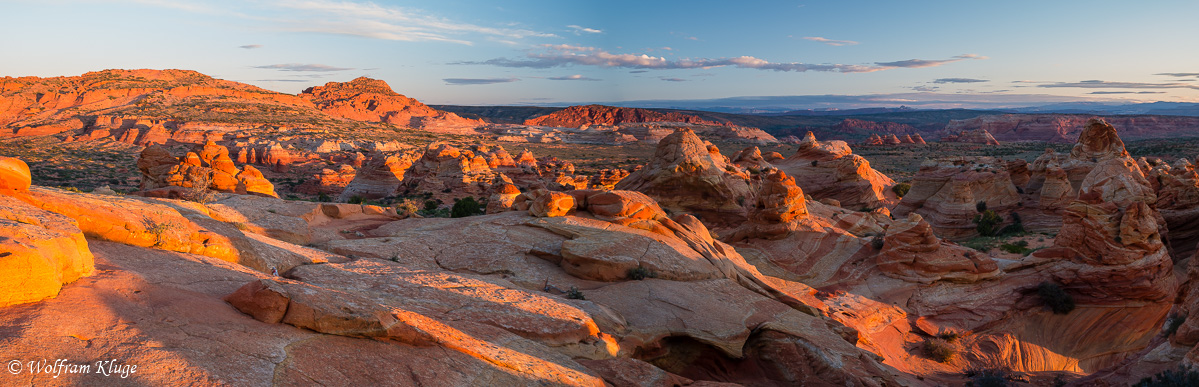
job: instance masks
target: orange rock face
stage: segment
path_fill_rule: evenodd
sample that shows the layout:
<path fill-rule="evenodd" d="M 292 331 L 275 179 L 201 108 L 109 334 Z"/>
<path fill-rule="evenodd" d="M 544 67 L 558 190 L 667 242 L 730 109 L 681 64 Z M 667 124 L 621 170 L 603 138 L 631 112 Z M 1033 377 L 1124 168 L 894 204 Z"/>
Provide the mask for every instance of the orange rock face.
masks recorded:
<path fill-rule="evenodd" d="M 272 184 L 257 169 L 247 165 L 240 171 L 230 158 L 228 149 L 210 141 L 195 152 L 190 152 L 181 160 L 177 160 L 164 149 L 154 145 L 147 147 L 140 156 L 138 163 L 142 176 L 142 189 L 148 191 L 171 186 L 189 188 L 198 184 L 206 184 L 208 189 L 215 191 L 278 197 Z"/>
<path fill-rule="evenodd" d="M 0 157 L 0 190 L 28 190 L 31 184 L 31 174 L 28 165 L 23 161 L 17 158 L 9 157 Z"/>
<path fill-rule="evenodd" d="M 94 272 L 93 256 L 83 235 L 73 219 L 37 208 L 12 197 L 0 195 L 0 307 L 37 301 L 57 295 L 64 284 L 73 282 Z"/>
<path fill-rule="evenodd" d="M 544 191 L 539 194 L 532 202 L 529 208 L 529 213 L 534 216 L 539 217 L 557 217 L 564 216 L 575 207 L 574 197 L 568 194 L 560 192 Z"/>
<path fill-rule="evenodd" d="M 382 122 L 442 132 L 472 131 L 474 127 L 483 125 L 483 121 L 462 118 L 455 114 L 436 110 L 416 100 L 394 92 L 385 81 L 361 77 L 345 83 L 330 82 L 322 86 L 312 87 L 303 91 L 299 96 L 310 101 L 320 110 L 330 115 L 354 120 Z"/>

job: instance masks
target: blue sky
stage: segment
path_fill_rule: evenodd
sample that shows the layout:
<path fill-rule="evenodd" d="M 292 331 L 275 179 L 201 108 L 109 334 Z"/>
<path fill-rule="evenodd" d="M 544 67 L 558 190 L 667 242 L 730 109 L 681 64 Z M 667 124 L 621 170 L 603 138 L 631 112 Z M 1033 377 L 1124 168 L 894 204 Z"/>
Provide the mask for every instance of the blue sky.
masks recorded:
<path fill-rule="evenodd" d="M 301 1 L 61 0 L 0 0 L 1 76 L 63 76 L 111 68 L 182 68 L 291 94 L 330 81 L 345 81 L 363 75 L 386 80 L 396 91 L 432 104 L 543 104 L 801 95 L 864 96 L 866 106 L 893 106 L 925 99 L 944 101 L 1000 100 L 1014 104 L 1083 99 L 1199 102 L 1199 50 L 1192 49 L 1199 34 L 1199 1 L 1003 1 L 825 1 L 732 2 L 728 1 L 647 2 L 643 1 L 390 1 L 310 0 Z"/>

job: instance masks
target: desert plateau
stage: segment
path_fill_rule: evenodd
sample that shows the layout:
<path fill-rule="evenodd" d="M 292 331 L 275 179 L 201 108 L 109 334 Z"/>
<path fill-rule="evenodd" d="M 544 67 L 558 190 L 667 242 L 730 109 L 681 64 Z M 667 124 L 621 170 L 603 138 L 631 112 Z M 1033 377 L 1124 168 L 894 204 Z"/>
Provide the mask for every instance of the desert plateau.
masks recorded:
<path fill-rule="evenodd" d="M 863 11 L 832 3 L 696 4 L 520 4 L 334 1 L 274 2 L 63 0 L 68 9 L 34 2 L 0 3 L 0 29 L 15 37 L 55 19 L 70 36 L 48 32 L 0 45 L 0 249 L 0 386 L 114 385 L 126 386 L 1199 386 L 1199 75 L 1194 52 L 1176 53 L 1181 36 L 1199 34 L 1184 12 L 1157 5 L 1072 3 L 1070 27 L 1051 23 L 1064 5 L 896 4 L 870 1 Z M 1117 33 L 1076 31 L 1109 12 L 1128 18 Z M 959 19 L 979 13 L 1027 22 L 1020 32 Z M 901 25 L 894 18 L 930 15 L 956 28 Z M 695 20 L 727 19 L 729 26 L 696 27 Z M 113 25 L 117 15 L 133 15 L 144 24 Z M 1161 39 L 1159 27 L 1185 30 Z M 1115 53 L 1154 59 L 1152 66 Z"/>

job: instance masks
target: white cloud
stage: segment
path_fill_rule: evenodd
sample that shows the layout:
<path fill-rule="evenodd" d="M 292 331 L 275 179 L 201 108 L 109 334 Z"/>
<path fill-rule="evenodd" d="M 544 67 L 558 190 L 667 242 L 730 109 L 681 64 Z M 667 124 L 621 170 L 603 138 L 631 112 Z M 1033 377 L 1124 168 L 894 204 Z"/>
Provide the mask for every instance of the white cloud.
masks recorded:
<path fill-rule="evenodd" d="M 300 12 L 299 17 L 282 21 L 285 30 L 358 36 L 378 39 L 404 41 L 437 41 L 471 45 L 471 34 L 510 40 L 534 37 L 553 37 L 557 35 L 516 28 L 496 28 L 458 22 L 427 14 L 422 10 L 348 1 L 326 0 L 304 0 L 300 1 L 276 1 L 275 6 Z"/>
<path fill-rule="evenodd" d="M 822 37 L 803 37 L 802 39 L 824 43 L 828 45 L 835 46 L 856 45 L 860 42 L 845 40 L 837 40 L 829 39 Z"/>
<path fill-rule="evenodd" d="M 600 34 L 604 32 L 599 29 L 588 28 L 577 25 L 568 25 L 567 28 L 571 28 L 576 35 L 583 33 L 596 34 Z"/>
<path fill-rule="evenodd" d="M 647 69 L 686 69 L 723 67 L 727 66 L 741 68 L 790 72 L 802 72 L 811 71 L 851 73 L 880 71 L 898 68 L 914 68 L 933 67 L 968 59 L 987 59 L 980 56 L 971 54 L 956 56 L 949 59 L 937 60 L 914 59 L 891 62 L 877 62 L 865 65 L 835 64 L 776 63 L 750 56 L 726 58 L 671 59 L 643 54 L 618 54 L 592 47 L 562 45 L 542 45 L 544 52 L 530 52 L 522 59 L 498 58 L 480 62 L 458 62 L 454 64 L 480 64 L 518 68 L 549 68 L 576 65 L 622 68 Z"/>

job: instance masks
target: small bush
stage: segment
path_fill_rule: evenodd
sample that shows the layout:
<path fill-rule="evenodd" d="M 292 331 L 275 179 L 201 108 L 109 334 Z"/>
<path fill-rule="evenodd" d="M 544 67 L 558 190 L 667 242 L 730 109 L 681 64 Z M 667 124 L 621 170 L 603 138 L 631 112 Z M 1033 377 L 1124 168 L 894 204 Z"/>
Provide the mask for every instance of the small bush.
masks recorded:
<path fill-rule="evenodd" d="M 998 234 L 997 226 L 1002 222 L 1002 218 L 995 212 L 991 210 L 984 210 L 972 220 L 977 226 L 976 228 L 980 235 L 985 236 L 994 236 Z M 979 202 L 984 203 L 982 207 L 985 208 L 985 202 Z"/>
<path fill-rule="evenodd" d="M 456 201 L 451 210 L 451 218 L 458 218 L 481 214 L 485 211 L 481 204 L 472 197 L 467 197 Z"/>
<path fill-rule="evenodd" d="M 568 299 L 586 300 L 584 295 L 582 291 L 580 291 L 576 286 L 572 286 L 565 294 Z"/>
<path fill-rule="evenodd" d="M 1051 282 L 1042 282 L 1038 287 L 1038 294 L 1045 303 L 1052 309 L 1055 314 L 1067 314 L 1075 308 L 1075 304 L 1073 298 L 1062 290 L 1059 285 Z"/>
<path fill-rule="evenodd" d="M 885 241 L 883 237 L 875 236 L 877 237 L 872 238 L 871 243 L 871 247 L 875 250 L 880 250 L 884 247 Z"/>
<path fill-rule="evenodd" d="M 1199 371 L 1195 371 L 1187 367 L 1180 366 L 1178 369 L 1162 371 L 1153 377 L 1146 377 L 1133 386 L 1136 387 L 1166 387 L 1199 386 Z"/>
<path fill-rule="evenodd" d="M 922 347 L 924 352 L 931 359 L 943 363 L 951 362 L 956 354 L 956 351 L 950 343 L 943 339 L 939 338 L 931 338 L 925 340 Z"/>
<path fill-rule="evenodd" d="M 322 192 L 318 194 L 317 199 L 318 202 L 329 202 L 333 199 L 327 194 Z"/>
<path fill-rule="evenodd" d="M 956 332 L 944 332 L 936 336 L 939 338 L 946 341 L 948 343 L 953 343 L 962 336 Z"/>
<path fill-rule="evenodd" d="M 353 195 L 348 201 L 349 204 L 364 204 L 366 199 L 359 195 Z"/>
<path fill-rule="evenodd" d="M 976 211 L 980 213 L 984 213 L 987 209 L 987 205 L 985 201 L 980 201 L 976 203 Z"/>
<path fill-rule="evenodd" d="M 417 201 L 412 199 L 404 199 L 393 205 L 399 215 L 406 216 L 410 216 L 418 212 L 421 208 Z"/>
<path fill-rule="evenodd" d="M 810 164 L 813 168 L 814 167 L 818 166 L 818 162 L 817 160 L 813 160 Z"/>
<path fill-rule="evenodd" d="M 891 190 L 895 193 L 897 197 L 901 198 L 905 196 L 909 192 L 911 188 L 911 184 L 907 183 L 900 183 L 892 186 Z"/>
<path fill-rule="evenodd" d="M 1000 246 L 1001 250 L 1009 253 L 1018 254 L 1025 254 L 1032 250 L 1027 247 L 1029 242 L 1025 241 L 1018 241 L 1013 243 L 1005 243 Z"/>
<path fill-rule="evenodd" d="M 981 370 L 969 370 L 965 373 L 969 379 L 965 386 L 978 387 L 1005 387 L 1010 385 L 1008 381 L 1009 376 L 1007 371 L 1000 369 L 985 369 Z"/>
<path fill-rule="evenodd" d="M 629 269 L 627 273 L 627 278 L 634 280 L 642 280 L 646 278 L 656 278 L 657 274 L 651 270 L 642 266 L 637 266 L 639 267 Z"/>
<path fill-rule="evenodd" d="M 186 188 L 182 194 L 183 199 L 203 204 L 210 202 L 215 198 L 215 193 L 209 188 L 212 182 L 211 175 L 204 173 L 198 173 L 189 176 L 191 186 Z"/>
<path fill-rule="evenodd" d="M 424 210 L 429 211 L 436 210 L 440 204 L 438 201 L 434 200 L 426 200 L 424 203 Z"/>

